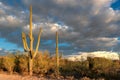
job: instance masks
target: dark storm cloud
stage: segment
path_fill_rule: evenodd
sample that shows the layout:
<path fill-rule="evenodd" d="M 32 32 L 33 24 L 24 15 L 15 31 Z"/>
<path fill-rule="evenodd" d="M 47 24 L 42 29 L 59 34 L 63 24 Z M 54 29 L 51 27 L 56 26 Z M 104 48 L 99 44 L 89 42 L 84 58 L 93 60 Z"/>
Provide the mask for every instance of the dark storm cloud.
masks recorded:
<path fill-rule="evenodd" d="M 8 41 L 13 42 L 17 44 L 19 42 L 21 45 L 20 38 L 20 34 L 18 34 L 22 31 L 28 32 L 29 16 L 29 12 L 28 10 L 30 5 L 34 6 L 33 7 L 33 31 L 34 29 L 35 40 L 37 37 L 37 33 L 41 25 L 43 29 L 43 33 L 42 37 L 43 41 L 42 44 L 44 49 L 51 49 L 51 51 L 55 48 L 46 44 L 47 45 L 44 45 L 44 41 L 51 40 L 55 40 L 55 30 L 59 30 L 61 44 L 66 42 L 70 44 L 70 46 L 66 48 L 63 46 L 60 48 L 65 52 L 69 51 L 67 52 L 71 53 L 75 51 L 88 51 L 107 50 L 111 50 L 112 46 L 113 47 L 117 48 L 113 50 L 118 51 L 119 51 L 118 45 L 119 41 L 118 39 L 120 35 L 120 11 L 118 10 L 114 10 L 110 7 L 113 1 L 111 0 L 22 0 L 22 5 L 27 8 L 24 10 L 20 8 L 15 8 L 15 6 L 11 6 L 3 3 L 1 1 L 0 8 L 0 25 L 0 29 L 1 37 L 5 37 Z M 15 35 L 11 35 L 15 33 L 13 32 L 18 33 Z M 12 40 L 9 35 L 13 36 Z"/>

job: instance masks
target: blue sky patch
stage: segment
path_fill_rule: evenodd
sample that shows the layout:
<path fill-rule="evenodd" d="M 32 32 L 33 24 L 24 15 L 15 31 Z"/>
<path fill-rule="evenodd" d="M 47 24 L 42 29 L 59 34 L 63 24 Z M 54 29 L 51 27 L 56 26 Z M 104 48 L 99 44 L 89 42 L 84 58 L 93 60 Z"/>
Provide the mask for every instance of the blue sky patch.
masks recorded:
<path fill-rule="evenodd" d="M 111 6 L 114 10 L 120 10 L 120 0 L 116 0 Z"/>

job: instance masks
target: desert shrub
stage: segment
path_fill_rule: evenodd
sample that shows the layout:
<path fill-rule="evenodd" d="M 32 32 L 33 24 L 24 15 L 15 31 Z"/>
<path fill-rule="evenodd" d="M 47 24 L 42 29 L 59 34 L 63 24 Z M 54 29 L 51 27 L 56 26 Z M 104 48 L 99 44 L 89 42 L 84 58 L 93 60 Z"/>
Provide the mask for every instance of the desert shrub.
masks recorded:
<path fill-rule="evenodd" d="M 116 69 L 120 69 L 120 61 L 116 60 L 117 61 L 113 61 L 112 68 Z"/>
<path fill-rule="evenodd" d="M 114 79 L 119 80 L 120 78 L 120 62 L 118 61 L 113 61 L 112 66 L 108 68 L 108 69 L 104 71 L 105 77 L 108 79 Z"/>
<path fill-rule="evenodd" d="M 12 74 L 15 66 L 14 60 L 15 62 L 15 58 L 13 54 L 10 54 L 6 56 L 3 58 L 3 64 L 5 69 L 11 74 Z"/>
<path fill-rule="evenodd" d="M 20 72 L 20 68 L 19 63 L 20 63 L 19 60 L 21 54 L 18 50 L 14 55 L 15 59 L 14 63 L 15 61 L 15 64 L 14 71 L 19 73 Z"/>
<path fill-rule="evenodd" d="M 48 51 L 44 51 L 44 54 L 43 52 L 39 52 L 35 58 L 34 62 L 34 66 L 33 69 L 34 73 L 41 74 L 45 75 L 46 74 L 48 73 L 50 68 L 52 64 L 51 63 L 50 55 Z"/>
<path fill-rule="evenodd" d="M 64 60 L 61 62 L 62 64 L 60 67 L 60 71 L 61 75 L 65 77 L 66 76 L 74 76 L 76 78 L 80 78 L 86 76 L 88 77 L 98 79 L 96 78 L 106 77 L 106 80 L 109 75 L 109 78 L 111 74 L 112 76 L 110 77 L 114 76 L 114 79 L 117 74 L 118 76 L 117 71 L 113 70 L 117 68 L 118 69 L 120 68 L 119 65 L 120 67 L 119 63 L 116 63 L 111 60 L 110 60 L 103 58 L 89 58 L 88 60 L 84 61 L 72 61 Z"/>
<path fill-rule="evenodd" d="M 0 57 L 0 70 L 3 70 L 3 57 Z"/>
<path fill-rule="evenodd" d="M 35 74 L 36 73 L 39 74 L 40 72 L 40 67 L 42 63 L 43 52 L 42 54 L 42 52 L 39 52 L 36 56 L 34 60 L 33 66 L 33 70 Z"/>
<path fill-rule="evenodd" d="M 88 67 L 88 62 L 86 61 L 82 62 L 78 61 L 67 61 L 66 59 L 64 66 L 63 64 L 60 68 L 61 75 L 65 77 L 66 76 L 74 76 L 75 78 L 79 78 L 83 76 L 86 76 L 89 68 Z"/>
<path fill-rule="evenodd" d="M 118 75 L 117 71 L 120 67 L 120 66 L 119 62 L 118 62 L 111 60 L 103 58 L 99 58 L 98 57 L 94 58 L 90 58 L 88 59 L 89 63 L 90 72 L 91 72 L 89 75 L 89 77 L 94 78 L 103 77 L 107 79 L 113 79 L 111 78 L 116 79 Z"/>
<path fill-rule="evenodd" d="M 96 68 L 101 69 L 103 69 L 101 70 L 108 68 L 112 66 L 113 61 L 108 59 L 102 58 L 93 58 L 93 65 L 94 63 L 93 69 L 98 69 Z"/>
<path fill-rule="evenodd" d="M 85 76 L 96 79 L 101 78 L 105 78 L 107 80 L 112 79 L 116 79 L 114 80 L 119 79 L 120 79 L 120 61 L 115 61 L 103 58 L 99 58 L 98 57 L 94 58 L 88 58 L 88 60 L 84 61 L 72 61 L 64 60 L 62 66 L 60 67 L 60 71 L 61 75 L 65 77 L 68 76 L 73 76 L 78 79 Z"/>
<path fill-rule="evenodd" d="M 120 79 L 120 61 L 118 60 L 115 61 L 106 59 L 104 58 L 87 58 L 87 60 L 85 61 L 69 61 L 66 59 L 62 59 L 64 58 L 60 57 L 60 67 L 59 65 L 60 76 L 67 78 L 71 77 L 74 78 L 81 79 L 81 78 L 86 76 L 92 79 L 105 78 L 107 80 L 111 79 L 118 80 Z M 18 53 L 14 54 L 10 54 L 6 56 L 2 57 L 0 57 L 0 69 L 2 70 L 6 70 L 11 73 L 14 71 L 15 71 L 22 74 L 28 74 L 28 53 L 24 54 L 16 52 Z M 34 60 L 33 65 L 33 70 L 34 74 L 50 77 L 55 77 L 56 67 L 56 58 L 53 54 L 53 56 L 50 56 L 50 53 L 47 51 L 43 51 L 45 52 L 38 52 L 38 53 Z"/>
<path fill-rule="evenodd" d="M 21 54 L 23 55 L 19 55 L 18 62 L 19 67 L 18 65 L 20 72 L 20 73 L 25 74 L 28 72 L 28 59 L 27 54 Z"/>

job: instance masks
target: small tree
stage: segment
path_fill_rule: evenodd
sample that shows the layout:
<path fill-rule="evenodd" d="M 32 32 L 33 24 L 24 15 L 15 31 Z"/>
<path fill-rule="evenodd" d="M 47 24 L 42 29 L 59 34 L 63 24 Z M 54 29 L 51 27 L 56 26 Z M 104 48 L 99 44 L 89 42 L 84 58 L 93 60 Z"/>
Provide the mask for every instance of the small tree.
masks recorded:
<path fill-rule="evenodd" d="M 41 27 L 38 35 L 38 41 L 36 46 L 36 50 L 34 52 L 33 48 L 33 44 L 34 38 L 32 32 L 32 6 L 30 6 L 30 28 L 29 33 L 30 45 L 30 49 L 28 46 L 26 39 L 26 35 L 23 31 L 22 33 L 22 37 L 24 49 L 24 51 L 29 53 L 28 57 L 29 59 L 29 66 L 28 64 L 29 75 L 32 75 L 33 73 L 33 60 L 35 57 L 38 51 L 39 46 L 40 42 L 40 39 L 42 30 Z"/>

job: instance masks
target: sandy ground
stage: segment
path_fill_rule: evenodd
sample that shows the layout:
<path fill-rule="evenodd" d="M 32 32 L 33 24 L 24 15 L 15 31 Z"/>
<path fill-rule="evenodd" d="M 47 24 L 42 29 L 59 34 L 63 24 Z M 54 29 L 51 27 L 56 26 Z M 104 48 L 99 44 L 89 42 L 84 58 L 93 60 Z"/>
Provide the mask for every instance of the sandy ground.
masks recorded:
<path fill-rule="evenodd" d="M 77 80 L 79 79 L 74 79 L 70 78 L 66 79 L 50 79 L 42 77 L 30 76 L 24 76 L 13 74 L 14 75 L 0 73 L 0 80 Z M 78 80 L 94 80 L 96 79 L 92 79 L 85 77 L 82 78 Z M 96 80 L 106 80 L 103 78 L 99 79 Z"/>
<path fill-rule="evenodd" d="M 46 79 L 42 77 L 41 78 L 34 76 L 27 76 L 15 75 L 4 74 L 0 74 L 0 80 L 49 80 L 51 79 Z"/>
<path fill-rule="evenodd" d="M 25 76 L 17 74 L 16 73 L 11 75 L 5 72 L 0 72 L 0 80 L 77 80 L 79 79 L 74 79 L 73 77 L 69 77 L 69 76 L 64 79 L 62 76 L 60 79 L 57 79 L 53 78 L 53 79 L 46 77 L 41 77 L 33 76 L 25 75 Z M 96 79 L 92 79 L 85 77 L 84 77 L 78 80 L 95 80 Z M 100 80 L 106 80 L 104 79 L 97 79 Z"/>

